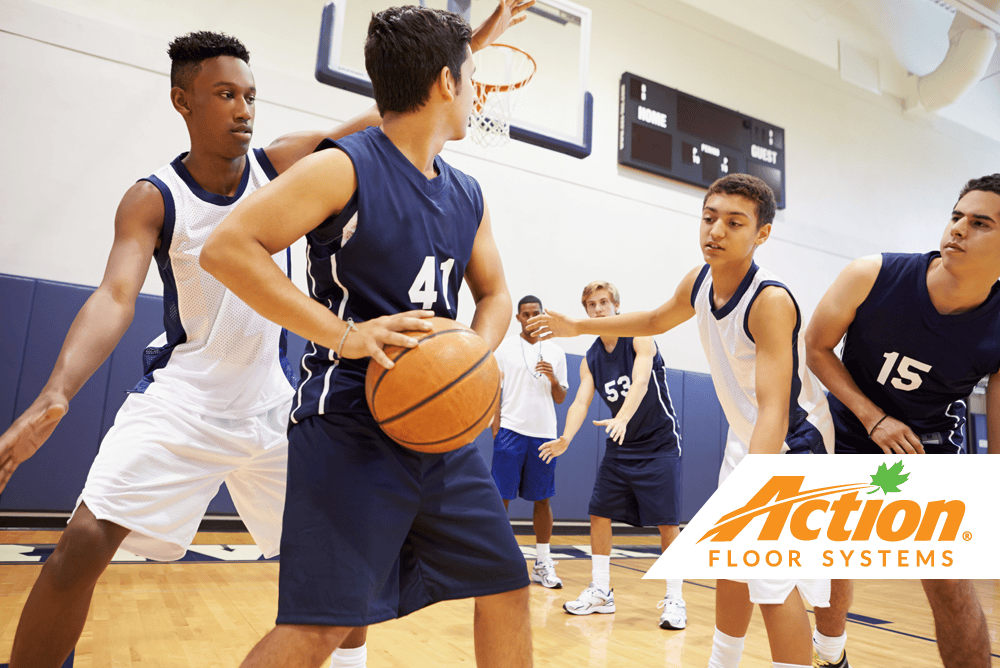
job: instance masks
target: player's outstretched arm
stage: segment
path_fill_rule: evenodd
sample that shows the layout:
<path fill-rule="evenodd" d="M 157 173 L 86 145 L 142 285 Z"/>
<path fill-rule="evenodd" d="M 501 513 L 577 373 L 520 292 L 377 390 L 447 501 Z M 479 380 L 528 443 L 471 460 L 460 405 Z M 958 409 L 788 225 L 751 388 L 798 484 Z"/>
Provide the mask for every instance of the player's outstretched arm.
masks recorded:
<path fill-rule="evenodd" d="M 431 311 L 413 311 L 379 318 L 354 326 L 354 330 L 323 306 L 300 291 L 271 258 L 344 208 L 357 187 L 353 166 L 347 154 L 332 148 L 304 158 L 271 183 L 251 194 L 228 215 L 207 240 L 200 257 L 201 266 L 252 308 L 268 319 L 347 358 L 375 357 L 386 369 L 394 365 L 382 351 L 384 344 L 413 347 L 417 340 L 398 332 L 409 330 L 429 330 L 431 325 L 419 319 L 433 315 Z"/>
<path fill-rule="evenodd" d="M 476 307 L 471 326 L 487 343 L 494 352 L 504 338 L 512 317 L 512 302 L 506 282 L 501 259 L 492 231 L 489 209 L 484 202 L 484 212 L 474 242 L 471 256 L 465 272 L 465 278 L 474 299 Z"/>
<path fill-rule="evenodd" d="M 798 314 L 795 304 L 788 292 L 779 286 L 766 287 L 755 300 L 749 313 L 748 326 L 755 343 L 755 390 L 758 406 L 758 415 L 749 446 L 749 454 L 776 454 L 780 452 L 789 429 L 789 407 L 793 368 L 793 333 L 798 320 Z"/>
<path fill-rule="evenodd" d="M 855 260 L 844 269 L 821 299 L 806 330 L 805 339 L 808 366 L 829 391 L 848 407 L 860 421 L 872 439 L 886 454 L 923 453 L 923 448 L 918 437 L 907 425 L 891 417 L 886 417 L 884 412 L 862 392 L 839 357 L 834 352 L 856 315 L 857 309 L 869 295 L 881 269 L 881 254 Z"/>
<path fill-rule="evenodd" d="M 554 458 L 564 453 L 584 422 L 595 392 L 594 381 L 585 356 L 580 365 L 580 384 L 574 400 L 568 410 L 563 434 L 557 439 L 543 443 L 539 448 L 539 457 L 547 463 L 551 462 Z"/>
<path fill-rule="evenodd" d="M 336 140 L 362 130 L 368 127 L 380 125 L 383 120 L 376 106 L 374 105 L 362 113 L 328 131 L 306 131 L 290 133 L 279 137 L 264 150 L 272 165 L 279 174 L 283 173 L 296 162 L 314 151 L 320 142 L 326 139 Z M 535 4 L 535 0 L 499 0 L 497 9 L 474 31 L 470 45 L 473 53 L 491 44 L 509 28 L 527 19 L 526 9 Z"/>
<path fill-rule="evenodd" d="M 529 320 L 528 330 L 537 338 L 562 337 L 571 337 L 586 334 L 613 336 L 627 336 L 636 337 L 651 336 L 665 332 L 693 317 L 694 309 L 691 303 L 691 295 L 700 267 L 690 271 L 679 284 L 674 294 L 669 300 L 653 311 L 636 312 L 602 318 L 588 318 L 576 319 L 550 310 Z"/>
<path fill-rule="evenodd" d="M 651 374 L 655 349 L 655 344 L 651 337 L 638 337 L 633 340 L 636 356 L 626 397 L 616 416 L 608 419 L 593 421 L 596 426 L 604 426 L 609 437 L 620 445 L 623 443 L 629 421 L 639 407 L 648 389 L 648 384 Z"/>
<path fill-rule="evenodd" d="M 986 401 L 987 402 L 986 409 L 988 440 L 987 450 L 988 454 L 1000 454 L 1000 371 L 990 376 L 987 388 Z"/>
<path fill-rule="evenodd" d="M 509 28 L 523 21 L 527 18 L 526 10 L 535 4 L 535 0 L 499 0 L 497 8 L 480 26 L 474 29 L 470 46 L 473 52 L 478 51 L 493 43 Z"/>
<path fill-rule="evenodd" d="M 47 439 L 68 410 L 69 402 L 111 353 L 133 320 L 135 301 L 145 279 L 163 225 L 164 207 L 160 193 L 150 182 L 142 181 L 132 186 L 122 199 L 115 217 L 115 237 L 101 284 L 88 299 L 72 323 L 49 379 L 38 397 L 0 438 L 0 492 L 4 488 L 17 466 L 33 454 Z"/>

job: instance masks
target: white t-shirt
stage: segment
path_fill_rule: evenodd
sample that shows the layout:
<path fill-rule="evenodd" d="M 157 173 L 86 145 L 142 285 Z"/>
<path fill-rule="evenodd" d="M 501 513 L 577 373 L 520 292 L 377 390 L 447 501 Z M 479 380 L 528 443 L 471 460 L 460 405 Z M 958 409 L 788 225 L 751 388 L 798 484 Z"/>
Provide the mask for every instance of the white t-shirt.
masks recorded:
<path fill-rule="evenodd" d="M 534 371 L 540 359 L 550 363 L 561 387 L 568 390 L 566 359 L 564 351 L 552 341 L 526 342 L 520 334 L 505 339 L 494 353 L 500 368 L 504 375 L 501 402 L 501 427 L 531 437 L 554 439 L 557 435 L 557 425 L 550 380 L 547 375 Z"/>

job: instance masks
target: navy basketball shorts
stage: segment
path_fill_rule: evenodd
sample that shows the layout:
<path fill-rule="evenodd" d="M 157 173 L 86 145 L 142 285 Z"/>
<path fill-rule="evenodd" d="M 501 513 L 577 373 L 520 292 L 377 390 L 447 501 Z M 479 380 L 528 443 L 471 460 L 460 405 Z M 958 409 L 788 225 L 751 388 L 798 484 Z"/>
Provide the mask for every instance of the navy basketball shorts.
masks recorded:
<path fill-rule="evenodd" d="M 492 476 L 502 499 L 511 500 L 520 497 L 529 501 L 539 501 L 555 496 L 555 472 L 557 457 L 547 464 L 539 457 L 539 447 L 551 439 L 526 436 L 504 428 L 500 428 L 494 441 L 494 449 L 492 465 Z"/>
<path fill-rule="evenodd" d="M 632 459 L 604 458 L 599 469 L 588 511 L 590 515 L 607 518 L 635 526 L 678 525 L 680 501 L 680 455 L 663 457 L 644 459 Z"/>
<path fill-rule="evenodd" d="M 363 626 L 406 615 L 438 601 L 496 594 L 529 586 L 525 561 L 483 458 L 474 444 L 448 453 L 426 454 L 411 451 L 388 440 L 368 413 L 316 415 L 290 427 L 287 495 L 284 509 L 279 576 L 278 624 L 307 624 L 337 626 Z"/>

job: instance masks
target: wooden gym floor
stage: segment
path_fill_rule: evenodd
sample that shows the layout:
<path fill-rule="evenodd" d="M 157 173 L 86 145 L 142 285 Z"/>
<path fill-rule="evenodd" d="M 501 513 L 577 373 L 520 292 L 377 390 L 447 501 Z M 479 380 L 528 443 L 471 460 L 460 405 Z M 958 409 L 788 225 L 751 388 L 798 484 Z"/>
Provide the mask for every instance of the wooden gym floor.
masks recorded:
<path fill-rule="evenodd" d="M 90 615 L 72 661 L 75 668 L 236 667 L 252 645 L 272 627 L 276 612 L 278 564 L 273 562 L 237 563 L 233 562 L 113 563 L 97 585 Z M 590 559 L 560 559 L 557 570 L 565 585 L 560 591 L 531 586 L 535 665 L 557 668 L 652 667 L 705 668 L 713 634 L 714 581 L 686 580 L 683 588 L 688 612 L 688 629 L 681 631 L 659 630 L 656 603 L 663 597 L 664 581 L 640 579 L 653 562 L 652 558 L 613 559 L 611 572 L 617 607 L 616 614 L 578 617 L 564 613 L 562 603 L 577 596 L 590 581 Z M 940 666 L 931 615 L 919 581 L 857 581 L 852 621 L 848 623 L 848 657 L 855 668 L 895 665 L 917 668 Z M 368 663 L 373 668 L 448 667 L 475 666 L 471 628 L 472 601 L 441 603 L 402 619 L 381 624 L 370 629 Z M 0 564 L 0 667 L 8 660 L 19 613 L 41 566 L 33 563 Z M 1000 657 L 1000 587 L 996 580 L 976 583 L 988 619 L 994 656 Z M 761 618 L 757 611 L 748 636 L 742 667 L 770 667 L 769 654 Z M 58 531 L 0 531 L 0 546 L 54 544 L 58 539 Z M 195 542 L 207 545 L 252 544 L 247 533 L 202 533 Z M 659 545 L 657 536 L 616 536 L 614 546 Z M 587 545 L 587 536 L 556 536 L 553 545 Z M 533 536 L 524 536 L 518 540 L 533 547 Z"/>

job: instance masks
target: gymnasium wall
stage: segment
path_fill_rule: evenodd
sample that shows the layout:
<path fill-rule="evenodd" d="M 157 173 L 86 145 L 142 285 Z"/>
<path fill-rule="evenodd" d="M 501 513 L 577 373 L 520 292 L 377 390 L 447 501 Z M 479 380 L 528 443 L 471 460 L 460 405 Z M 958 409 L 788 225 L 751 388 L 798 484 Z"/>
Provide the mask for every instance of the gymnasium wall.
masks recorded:
<path fill-rule="evenodd" d="M 595 99 L 593 154 L 583 161 L 517 143 L 486 151 L 466 142 L 449 144 L 444 157 L 479 178 L 489 204 L 512 295 L 538 294 L 549 308 L 583 314 L 577 305 L 581 287 L 598 276 L 619 284 L 625 310 L 652 308 L 668 297 L 683 274 L 702 261 L 696 244 L 702 190 L 619 167 L 616 162 L 617 88 L 621 73 L 629 71 L 786 128 L 788 208 L 778 213 L 771 239 L 758 253 L 758 261 L 782 276 L 795 292 L 806 318 L 830 282 L 850 258 L 883 250 L 921 251 L 936 246 L 959 188 L 969 177 L 997 171 L 1000 143 L 937 117 L 908 116 L 891 95 L 877 96 L 842 82 L 835 69 L 808 54 L 776 45 L 743 28 L 747 3 L 733 0 L 733 16 L 709 14 L 682 0 L 577 0 L 594 11 L 589 88 Z M 10 276 L 90 287 L 98 285 L 113 236 L 113 216 L 121 195 L 136 179 L 152 172 L 188 147 L 185 127 L 169 103 L 167 43 L 176 34 L 199 29 L 222 30 L 239 36 L 249 47 L 259 92 L 254 145 L 263 146 L 289 130 L 327 128 L 366 109 L 372 101 L 318 84 L 312 77 L 322 0 L 270 1 L 177 0 L 167 3 L 150 0 L 0 0 L 0 126 L 4 131 L 4 150 L 0 160 L 0 272 Z M 696 374 L 708 371 L 692 322 L 658 338 L 667 367 Z M 45 378 L 10 375 L 15 363 L 4 359 L 0 384 L 18 391 L 40 388 Z M 80 304 L 62 297 L 51 302 L 57 318 L 71 318 Z M 582 355 L 590 340 L 560 340 L 569 354 Z M 155 298 L 162 290 L 152 269 L 142 291 Z M 5 312 L 0 329 L 11 327 L 28 314 Z M 467 290 L 459 319 L 471 319 Z M 294 278 L 304 286 L 302 262 L 295 262 Z M 560 54 L 535 53 L 540 65 Z M 0 429 L 14 418 L 4 405 Z M 791 0 L 774 0 L 792 12 L 798 11 Z"/>

